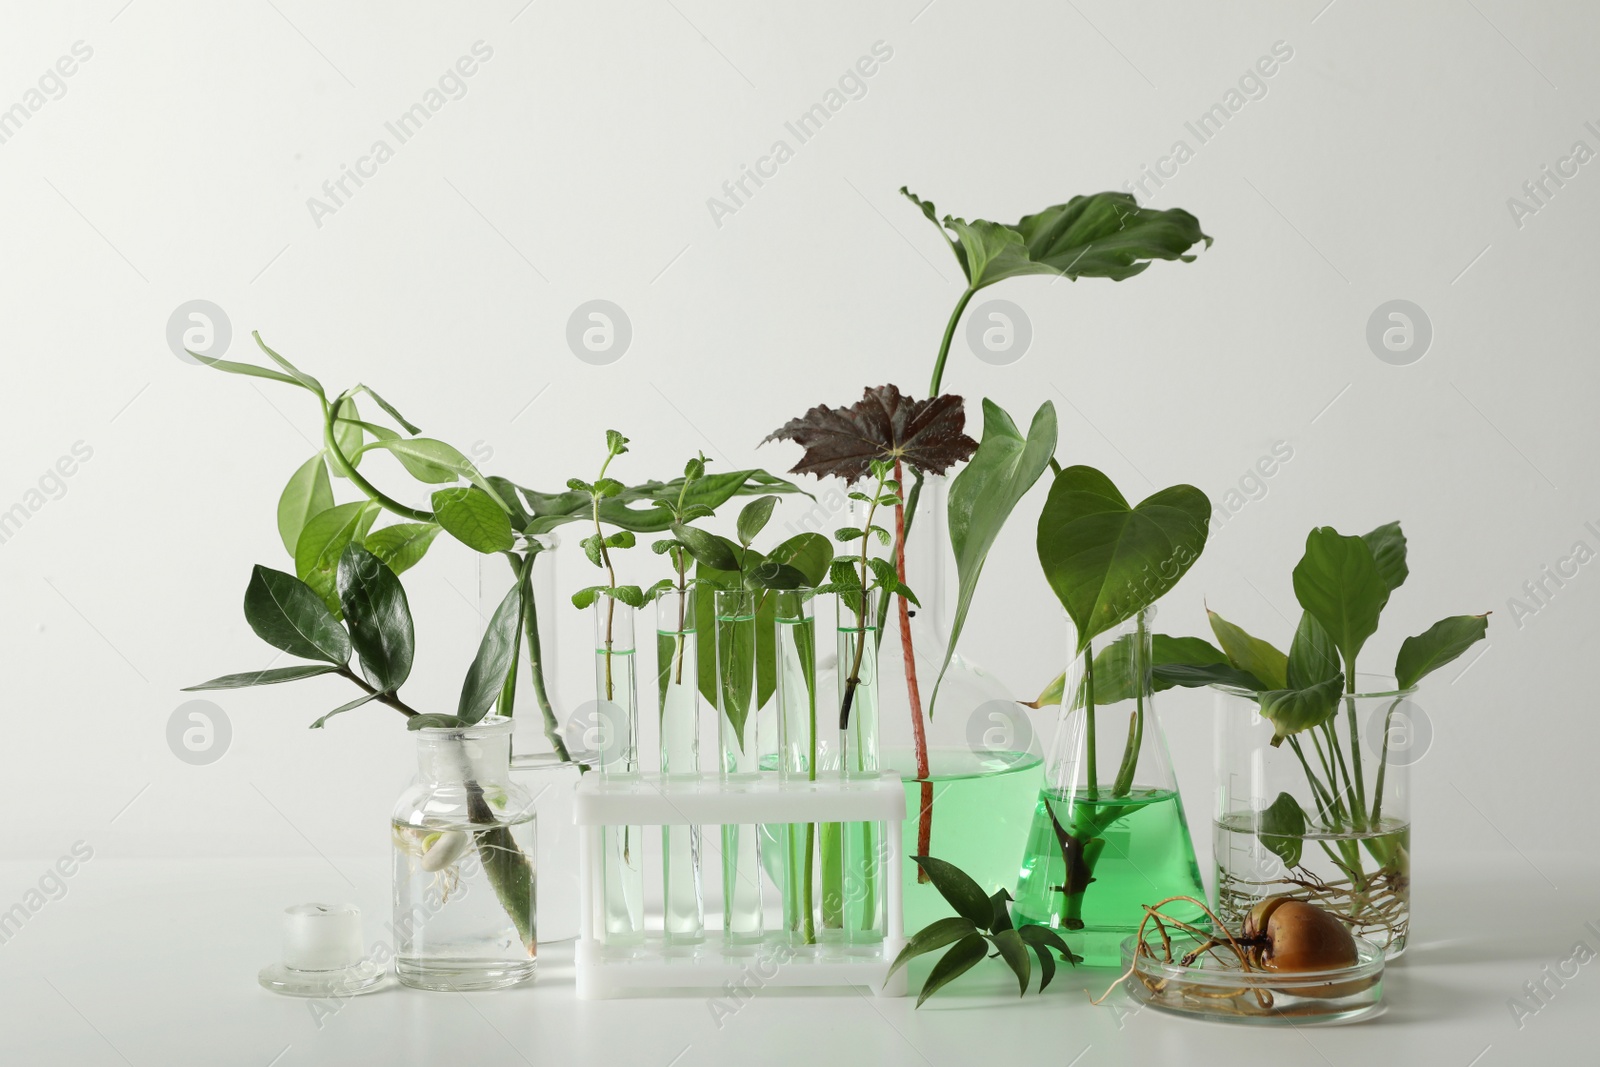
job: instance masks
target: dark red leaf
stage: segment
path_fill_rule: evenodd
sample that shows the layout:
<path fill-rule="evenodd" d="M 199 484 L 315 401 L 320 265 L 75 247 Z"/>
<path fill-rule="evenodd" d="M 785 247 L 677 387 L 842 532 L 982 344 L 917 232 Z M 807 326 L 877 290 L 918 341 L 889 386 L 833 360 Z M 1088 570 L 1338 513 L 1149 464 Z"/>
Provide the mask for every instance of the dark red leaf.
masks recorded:
<path fill-rule="evenodd" d="M 906 398 L 893 384 L 864 390 L 863 400 L 849 407 L 835 409 L 821 404 L 769 435 L 765 440 L 792 440 L 806 450 L 790 473 L 840 477 L 850 483 L 867 477 L 872 459 L 901 460 L 912 468 L 926 474 L 940 474 L 971 457 L 979 443 L 963 432 L 965 421 L 963 398 L 948 394 L 925 400 Z"/>

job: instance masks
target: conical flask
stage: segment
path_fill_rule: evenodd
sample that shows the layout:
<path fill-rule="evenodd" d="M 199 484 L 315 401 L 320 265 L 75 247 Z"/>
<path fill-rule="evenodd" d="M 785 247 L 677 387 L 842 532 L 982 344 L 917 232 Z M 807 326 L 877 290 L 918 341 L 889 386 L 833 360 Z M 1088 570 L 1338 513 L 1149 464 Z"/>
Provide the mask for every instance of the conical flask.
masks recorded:
<path fill-rule="evenodd" d="M 1122 940 L 1136 933 L 1144 907 L 1178 895 L 1203 899 L 1204 893 L 1189 831 L 1154 701 L 1151 667 L 1151 626 L 1155 610 L 1148 607 L 1122 625 L 1098 636 L 1070 665 L 1063 689 L 1060 724 L 1047 764 L 1021 868 L 1016 898 L 1017 921 L 1045 924 L 1060 931 L 1072 950 L 1092 966 L 1120 966 Z M 1206 922 L 1199 906 L 1168 906 L 1163 912 L 1187 922 Z"/>

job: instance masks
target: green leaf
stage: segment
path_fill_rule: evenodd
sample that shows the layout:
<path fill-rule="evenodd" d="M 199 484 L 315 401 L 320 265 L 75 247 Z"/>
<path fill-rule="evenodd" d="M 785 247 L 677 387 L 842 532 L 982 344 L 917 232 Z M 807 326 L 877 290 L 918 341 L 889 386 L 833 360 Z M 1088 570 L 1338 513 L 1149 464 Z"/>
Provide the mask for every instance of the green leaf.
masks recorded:
<path fill-rule="evenodd" d="M 280 495 L 277 510 L 277 522 L 281 540 L 290 556 L 294 555 L 300 533 L 311 516 L 333 507 L 335 503 L 323 455 L 319 452 L 296 470 Z"/>
<path fill-rule="evenodd" d="M 1483 615 L 1469 615 L 1449 617 L 1436 623 L 1422 634 L 1408 638 L 1403 642 L 1397 659 L 1395 671 L 1398 689 L 1409 689 L 1434 670 L 1458 658 L 1471 646 L 1486 637 L 1487 613 Z"/>
<path fill-rule="evenodd" d="M 1306 688 L 1324 682 L 1340 673 L 1338 650 L 1314 616 L 1307 612 L 1303 612 L 1287 656 L 1286 687 L 1294 689 Z"/>
<path fill-rule="evenodd" d="M 377 557 L 357 544 L 348 544 L 340 555 L 337 571 L 337 587 L 353 645 L 368 679 L 380 692 L 392 692 L 405 682 L 411 670 L 414 653 L 414 628 L 405 593 L 397 576 Z"/>
<path fill-rule="evenodd" d="M 407 724 L 407 730 L 418 730 L 428 728 L 435 728 L 458 729 L 469 725 L 457 716 L 435 713 L 429 713 L 408 717 Z"/>
<path fill-rule="evenodd" d="M 761 590 L 790 591 L 802 588 L 808 584 L 806 575 L 797 568 L 774 560 L 769 557 L 747 567 L 745 577 L 745 585 L 749 588 Z"/>
<path fill-rule="evenodd" d="M 636 536 L 632 531 L 621 530 L 605 537 L 604 541 L 608 548 L 628 549 L 636 546 Z"/>
<path fill-rule="evenodd" d="M 527 531 L 533 522 L 533 518 L 523 506 L 517 492 L 517 487 L 506 478 L 490 475 L 485 479 L 493 492 L 506 508 L 513 526 L 517 531 Z"/>
<path fill-rule="evenodd" d="M 1297 866 L 1301 859 L 1307 822 L 1304 812 L 1293 796 L 1286 792 L 1281 792 L 1269 807 L 1258 813 L 1256 822 L 1257 835 L 1263 846 L 1279 857 L 1288 869 Z"/>
<path fill-rule="evenodd" d="M 1288 736 L 1320 725 L 1333 716 L 1337 709 L 1345 677 L 1341 674 L 1332 679 L 1304 689 L 1285 689 L 1262 691 L 1257 696 L 1261 715 L 1274 725 L 1274 733 L 1270 743 L 1275 748 Z"/>
<path fill-rule="evenodd" d="M 253 569 L 244 600 L 244 614 L 253 631 L 267 643 L 291 655 L 341 666 L 348 662 L 351 652 L 351 640 L 319 596 L 310 586 L 291 575 L 258 565 Z"/>
<path fill-rule="evenodd" d="M 583 588 L 572 594 L 571 600 L 575 607 L 582 609 L 586 609 L 592 605 L 601 593 L 608 590 L 608 586 L 596 585 Z"/>
<path fill-rule="evenodd" d="M 627 447 L 629 440 L 618 431 L 609 429 L 606 432 L 607 447 L 609 455 L 614 456 L 624 454 L 629 451 Z"/>
<path fill-rule="evenodd" d="M 466 676 L 458 703 L 457 717 L 468 724 L 479 722 L 500 694 L 508 675 L 515 665 L 523 606 L 521 584 L 514 584 L 498 606 L 488 622 L 477 652 Z"/>
<path fill-rule="evenodd" d="M 913 860 L 925 871 L 935 888 L 957 913 L 982 929 L 988 929 L 992 923 L 994 914 L 989 897 L 973 879 L 951 863 L 927 856 L 912 856 Z"/>
<path fill-rule="evenodd" d="M 992 935 L 992 939 L 1001 957 L 1013 970 L 1019 981 L 1019 996 L 1025 995 L 1031 975 L 1031 962 L 1027 946 L 1015 929 L 1003 929 Z"/>
<path fill-rule="evenodd" d="M 378 693 L 370 693 L 357 698 L 333 710 L 314 721 L 310 726 L 311 730 L 323 728 L 328 720 L 337 715 L 353 710 L 377 699 L 382 694 Z"/>
<path fill-rule="evenodd" d="M 438 524 L 459 541 L 478 552 L 488 554 L 508 551 L 515 545 L 515 537 L 508 514 L 483 490 L 474 485 L 440 490 L 432 494 L 432 507 Z"/>
<path fill-rule="evenodd" d="M 1238 670 L 1225 662 L 1200 665 L 1180 664 L 1156 664 L 1151 670 L 1157 688 L 1167 688 L 1178 686 L 1191 688 L 1215 685 L 1224 685 L 1259 692 L 1265 688 L 1260 680 L 1248 672 Z"/>
<path fill-rule="evenodd" d="M 1287 655 L 1269 643 L 1253 636 L 1207 608 L 1207 614 L 1213 632 L 1233 667 L 1250 674 L 1261 681 L 1267 689 L 1278 690 L 1287 688 Z"/>
<path fill-rule="evenodd" d="M 1073 955 L 1065 942 L 1054 930 L 1035 924 L 1021 926 L 1017 932 L 1022 941 L 1032 947 L 1039 960 L 1041 972 L 1040 993 L 1048 987 L 1057 970 L 1056 961 L 1051 949 L 1057 949 L 1067 961 L 1075 964 L 1080 958 Z"/>
<path fill-rule="evenodd" d="M 294 377 L 284 373 L 266 368 L 209 357 L 185 348 L 186 353 L 205 365 L 226 373 L 263 378 L 301 387 L 316 392 Z"/>
<path fill-rule="evenodd" d="M 1104 192 L 1078 197 L 1025 217 L 1014 225 L 1002 225 L 980 219 L 969 222 L 947 215 L 940 219 L 934 206 L 901 187 L 901 191 L 944 233 L 973 291 L 1009 277 L 1030 274 L 1060 275 L 1074 281 L 1079 277 L 1104 277 L 1120 280 L 1139 274 L 1155 259 L 1193 261 L 1189 249 L 1202 240 L 1208 247 L 1212 239 L 1201 231 L 1197 218 L 1179 208 L 1160 210 L 1139 206 L 1133 195 L 1123 192 Z"/>
<path fill-rule="evenodd" d="M 886 980 L 911 960 L 921 955 L 940 949 L 963 938 L 978 933 L 977 928 L 967 919 L 960 917 L 948 917 L 936 921 L 910 936 L 885 977 Z"/>
<path fill-rule="evenodd" d="M 608 477 L 601 477 L 596 480 L 592 487 L 592 493 L 603 498 L 610 498 L 617 497 L 625 491 L 625 485 L 616 479 Z"/>
<path fill-rule="evenodd" d="M 1367 543 L 1379 572 L 1391 592 L 1401 586 L 1409 574 L 1406 558 L 1407 543 L 1399 522 L 1395 521 L 1379 527 L 1363 535 L 1363 540 Z"/>
<path fill-rule="evenodd" d="M 930 719 L 937 704 L 941 684 L 955 653 L 987 556 L 1016 506 L 1047 468 L 1056 448 L 1058 431 L 1054 405 L 1047 400 L 1036 412 L 1025 440 L 1007 413 L 987 398 L 982 403 L 984 422 L 982 441 L 973 457 L 952 482 L 948 499 L 948 528 L 958 572 L 957 604 L 943 660 L 929 702 Z"/>
<path fill-rule="evenodd" d="M 490 483 L 465 456 L 452 446 L 437 439 L 420 438 L 380 440 L 364 445 L 363 452 L 378 448 L 392 452 L 410 474 L 420 481 L 430 484 L 444 484 L 464 479 L 486 492 L 496 505 L 509 512 L 509 506 L 503 501 Z"/>
<path fill-rule="evenodd" d="M 726 539 L 695 527 L 676 523 L 670 527 L 674 536 L 699 563 L 716 570 L 731 572 L 740 571 L 739 562 L 731 543 Z"/>
<path fill-rule="evenodd" d="M 610 589 L 610 595 L 615 599 L 635 609 L 644 608 L 646 601 L 644 594 L 640 587 L 636 585 L 620 585 Z"/>
<path fill-rule="evenodd" d="M 228 689 L 274 684 L 327 674 L 339 670 L 339 665 L 323 664 L 307 664 L 225 675 L 200 684 L 186 687 L 181 691 L 194 691 Z"/>
<path fill-rule="evenodd" d="M 752 702 L 755 695 L 757 669 L 757 629 L 753 595 L 749 598 L 752 614 L 746 617 L 726 617 L 717 611 L 715 625 L 716 670 L 715 677 L 720 691 L 716 706 L 729 723 L 741 751 L 745 748 L 745 728 L 753 709 Z"/>
<path fill-rule="evenodd" d="M 337 616 L 341 609 L 335 586 L 335 577 L 340 556 L 347 545 L 363 541 L 381 507 L 372 501 L 360 501 L 335 506 L 312 516 L 306 523 L 297 541 L 294 555 L 297 575 L 319 596 Z"/>
<path fill-rule="evenodd" d="M 1072 466 L 1056 476 L 1038 523 L 1037 552 L 1049 583 L 1077 629 L 1077 649 L 1081 652 L 1095 636 L 1126 620 L 1170 590 L 1198 558 L 1206 542 L 1211 506 L 1204 493 L 1190 485 L 1178 485 L 1159 491 L 1132 508 L 1106 475 L 1087 466 Z"/>
<path fill-rule="evenodd" d="M 308 390 L 320 396 L 326 396 L 323 388 L 316 378 L 300 370 L 279 354 L 270 348 L 262 339 L 258 331 L 252 331 L 252 337 L 260 349 L 299 384 Z"/>
<path fill-rule="evenodd" d="M 403 573 L 420 561 L 442 528 L 437 523 L 399 523 L 370 532 L 363 541 L 365 547 L 386 564 L 397 575 Z"/>
<path fill-rule="evenodd" d="M 748 548 L 770 520 L 778 498 L 772 494 L 754 499 L 746 504 L 741 510 L 737 520 L 737 532 L 740 542 Z"/>
<path fill-rule="evenodd" d="M 933 967 L 919 995 L 916 1007 L 920 1007 L 929 997 L 987 957 L 987 940 L 980 935 L 974 934 L 960 939 Z"/>
<path fill-rule="evenodd" d="M 414 436 L 420 434 L 422 430 L 400 414 L 398 410 L 375 391 L 366 385 L 357 385 L 354 390 L 364 393 L 377 403 L 381 409 L 385 412 L 409 434 Z"/>
<path fill-rule="evenodd" d="M 1308 535 L 1305 554 L 1293 571 L 1293 582 L 1296 596 L 1302 607 L 1316 618 L 1340 653 L 1347 671 L 1353 671 L 1356 659 L 1364 643 L 1377 629 L 1379 617 L 1389 598 L 1390 588 L 1379 571 L 1371 549 L 1362 537 L 1341 535 L 1331 527 L 1318 527 Z"/>

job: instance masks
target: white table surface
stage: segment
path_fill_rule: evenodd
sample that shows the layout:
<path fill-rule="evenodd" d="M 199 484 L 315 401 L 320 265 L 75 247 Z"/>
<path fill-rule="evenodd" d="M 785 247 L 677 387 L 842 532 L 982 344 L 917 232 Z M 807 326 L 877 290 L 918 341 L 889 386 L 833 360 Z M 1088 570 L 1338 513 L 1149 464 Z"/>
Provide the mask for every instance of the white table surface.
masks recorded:
<path fill-rule="evenodd" d="M 760 993 L 718 1026 L 705 997 L 581 1002 L 574 997 L 570 945 L 543 949 L 536 982 L 511 990 L 463 996 L 393 988 L 348 1000 L 320 1019 L 308 1002 L 270 994 L 256 985 L 256 971 L 277 957 L 278 909 L 296 901 L 328 898 L 353 900 L 366 912 L 369 943 L 380 937 L 389 906 L 387 868 L 377 860 L 187 861 L 92 859 L 0 949 L 0 1064 L 149 1065 L 451 1064 L 464 1065 L 610 1063 L 635 1067 L 732 1063 L 992 1065 L 1002 1060 L 1035 1067 L 1131 1064 L 1479 1065 L 1595 1062 L 1600 1029 L 1600 961 L 1584 965 L 1519 1027 L 1507 1002 L 1569 957 L 1579 940 L 1599 950 L 1600 866 L 1555 856 L 1523 856 L 1502 846 L 1477 856 L 1419 857 L 1412 950 L 1385 977 L 1387 1010 L 1380 1018 L 1355 1025 L 1266 1029 L 1190 1021 L 1135 1007 L 1119 994 L 1101 1008 L 1088 1003 L 1115 975 L 1106 971 L 1063 968 L 1049 992 L 1018 999 L 1010 973 L 997 961 L 986 963 L 916 1011 L 912 999 L 884 1000 L 864 994 Z M 6 901 L 15 900 L 43 873 L 40 865 L 7 861 L 0 868 Z"/>

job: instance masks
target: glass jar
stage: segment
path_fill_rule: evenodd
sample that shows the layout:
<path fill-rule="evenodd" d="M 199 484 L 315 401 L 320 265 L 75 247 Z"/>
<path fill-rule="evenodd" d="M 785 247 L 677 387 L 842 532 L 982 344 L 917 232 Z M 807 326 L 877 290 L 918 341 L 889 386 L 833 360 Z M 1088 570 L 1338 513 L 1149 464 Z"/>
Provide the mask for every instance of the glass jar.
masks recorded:
<path fill-rule="evenodd" d="M 1425 750 L 1426 717 L 1413 699 L 1417 689 L 1397 690 L 1391 677 L 1357 674 L 1357 692 L 1344 695 L 1327 721 L 1292 734 L 1273 746 L 1274 725 L 1262 716 L 1255 692 L 1215 685 L 1217 807 L 1213 829 L 1217 913 L 1231 923 L 1240 921 L 1258 899 L 1273 895 L 1288 895 L 1311 902 L 1343 918 L 1353 933 L 1377 944 L 1390 959 L 1405 951 L 1409 924 L 1409 767 Z"/>
<path fill-rule="evenodd" d="M 1154 702 L 1151 668 L 1151 628 L 1155 609 L 1147 607 L 1133 618 L 1099 636 L 1074 657 L 1066 673 L 1059 724 L 1037 802 L 1016 892 L 1015 920 L 1060 928 L 1069 946 L 1091 966 L 1120 966 L 1122 941 L 1135 933 L 1144 917 L 1143 907 L 1177 895 L 1201 899 L 1204 893 L 1183 807 Z M 1205 921 L 1199 903 L 1166 907 L 1164 912 L 1188 923 Z"/>
<path fill-rule="evenodd" d="M 536 821 L 532 798 L 509 778 L 512 720 L 493 715 L 472 726 L 417 729 L 418 777 L 397 801 L 392 816 L 396 969 L 401 983 L 421 988 L 449 991 L 483 990 L 516 984 L 534 976 L 536 950 L 535 889 Z"/>

